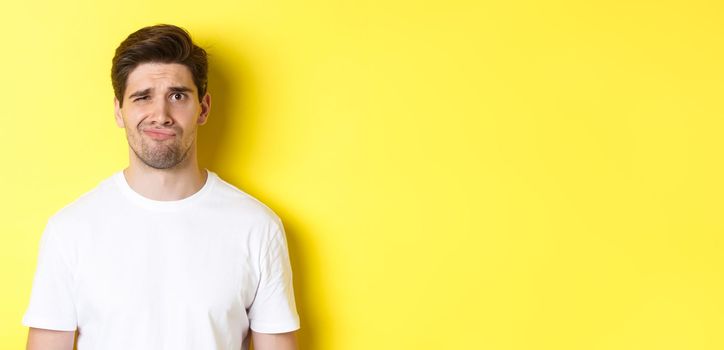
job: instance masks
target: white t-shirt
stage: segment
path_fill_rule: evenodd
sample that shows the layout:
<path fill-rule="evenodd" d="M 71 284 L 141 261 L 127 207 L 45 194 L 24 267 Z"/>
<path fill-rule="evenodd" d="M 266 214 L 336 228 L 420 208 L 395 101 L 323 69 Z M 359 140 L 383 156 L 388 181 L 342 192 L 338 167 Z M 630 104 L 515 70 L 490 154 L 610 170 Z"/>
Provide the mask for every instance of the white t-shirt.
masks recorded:
<path fill-rule="evenodd" d="M 278 216 L 256 199 L 222 180 L 210 170 L 205 185 L 195 194 L 178 201 L 157 201 L 141 196 L 128 185 L 123 173 L 119 171 L 51 217 L 41 238 L 39 257 L 29 305 L 22 322 L 29 327 L 68 331 L 79 330 L 78 350 L 205 349 L 248 349 L 248 328 L 261 333 L 281 333 L 297 330 L 299 326 L 292 286 L 292 276 L 283 226 Z"/>

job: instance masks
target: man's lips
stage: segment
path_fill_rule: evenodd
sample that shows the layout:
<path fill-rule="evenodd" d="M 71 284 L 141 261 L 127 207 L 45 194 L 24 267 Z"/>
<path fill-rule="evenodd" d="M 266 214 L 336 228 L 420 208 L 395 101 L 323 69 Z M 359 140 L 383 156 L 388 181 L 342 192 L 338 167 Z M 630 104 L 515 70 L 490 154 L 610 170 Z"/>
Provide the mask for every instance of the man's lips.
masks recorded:
<path fill-rule="evenodd" d="M 159 140 L 165 140 L 173 137 L 177 134 L 171 130 L 167 129 L 145 129 L 143 132 L 147 135 L 154 139 Z"/>

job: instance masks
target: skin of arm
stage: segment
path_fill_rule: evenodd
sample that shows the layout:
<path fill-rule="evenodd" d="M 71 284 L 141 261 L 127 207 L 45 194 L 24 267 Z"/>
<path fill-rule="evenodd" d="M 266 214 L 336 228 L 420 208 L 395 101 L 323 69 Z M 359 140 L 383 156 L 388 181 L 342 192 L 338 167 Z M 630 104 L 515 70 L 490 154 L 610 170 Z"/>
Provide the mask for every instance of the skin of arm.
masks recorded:
<path fill-rule="evenodd" d="M 29 330 L 26 350 L 73 350 L 76 331 L 64 331 L 50 330 L 30 327 Z"/>
<path fill-rule="evenodd" d="M 275 334 L 270 334 L 260 333 L 252 331 L 251 333 L 252 337 L 252 342 L 254 350 L 297 350 L 296 331 L 292 332 Z"/>

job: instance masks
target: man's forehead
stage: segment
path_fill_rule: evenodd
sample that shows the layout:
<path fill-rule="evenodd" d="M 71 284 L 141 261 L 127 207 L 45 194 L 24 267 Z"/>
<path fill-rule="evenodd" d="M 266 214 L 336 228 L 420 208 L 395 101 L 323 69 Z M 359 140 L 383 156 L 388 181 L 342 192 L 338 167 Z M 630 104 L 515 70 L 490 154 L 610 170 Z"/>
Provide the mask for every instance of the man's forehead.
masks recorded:
<path fill-rule="evenodd" d="M 144 63 L 139 65 L 128 75 L 126 92 L 130 92 L 140 89 L 152 89 L 155 87 L 167 88 L 173 86 L 182 86 L 195 91 L 195 86 L 192 75 L 188 67 L 184 65 L 176 63 Z"/>

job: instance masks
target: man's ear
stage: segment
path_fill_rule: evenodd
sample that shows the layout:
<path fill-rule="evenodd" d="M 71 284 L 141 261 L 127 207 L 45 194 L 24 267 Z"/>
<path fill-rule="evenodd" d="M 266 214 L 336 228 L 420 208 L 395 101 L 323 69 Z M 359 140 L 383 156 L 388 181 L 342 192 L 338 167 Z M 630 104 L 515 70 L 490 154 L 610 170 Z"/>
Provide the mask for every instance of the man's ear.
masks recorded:
<path fill-rule="evenodd" d="M 114 97 L 114 109 L 115 119 L 117 126 L 121 128 L 125 128 L 125 126 L 124 121 L 122 116 L 120 103 L 116 97 Z"/>
<path fill-rule="evenodd" d="M 211 102 L 210 94 L 207 92 L 202 99 L 200 105 L 201 103 L 201 112 L 197 121 L 198 124 L 201 125 L 205 124 L 208 118 L 210 110 L 210 106 Z"/>

